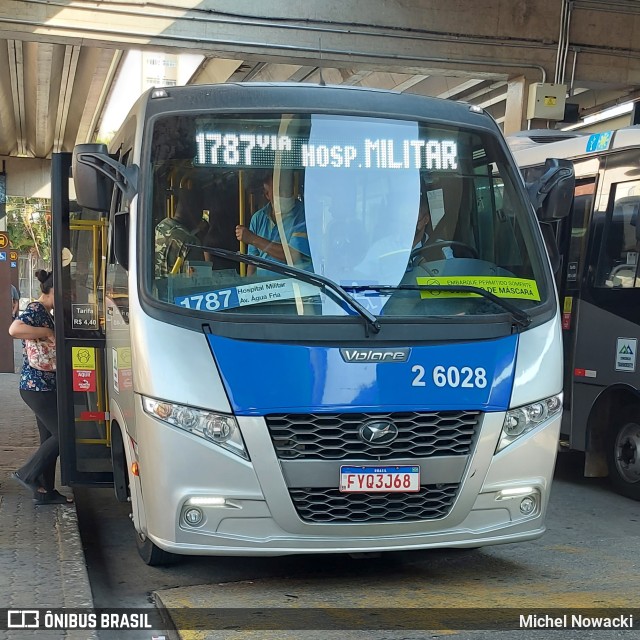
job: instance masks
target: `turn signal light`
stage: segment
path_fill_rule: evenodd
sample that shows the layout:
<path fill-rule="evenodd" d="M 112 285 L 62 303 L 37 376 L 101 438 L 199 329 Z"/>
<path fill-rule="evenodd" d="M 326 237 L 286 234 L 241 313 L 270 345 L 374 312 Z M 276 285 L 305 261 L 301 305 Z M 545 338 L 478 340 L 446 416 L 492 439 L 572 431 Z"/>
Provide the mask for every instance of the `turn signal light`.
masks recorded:
<path fill-rule="evenodd" d="M 134 461 L 131 466 L 131 470 L 133 475 L 135 476 L 139 476 L 139 466 L 137 461 Z"/>

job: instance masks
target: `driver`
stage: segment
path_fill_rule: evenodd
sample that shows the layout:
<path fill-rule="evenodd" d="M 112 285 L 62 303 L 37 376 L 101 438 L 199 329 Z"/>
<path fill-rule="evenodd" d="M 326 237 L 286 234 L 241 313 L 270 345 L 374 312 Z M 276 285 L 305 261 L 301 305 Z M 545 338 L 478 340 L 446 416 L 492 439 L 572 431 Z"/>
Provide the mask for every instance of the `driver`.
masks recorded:
<path fill-rule="evenodd" d="M 412 270 L 416 260 L 421 254 L 425 254 L 427 250 L 428 239 L 433 235 L 433 230 L 431 213 L 429 204 L 428 191 L 424 189 L 421 189 L 419 210 L 412 250 L 412 257 L 408 266 L 407 271 Z M 439 248 L 443 257 L 446 259 L 454 258 L 454 254 L 453 249 L 449 246 Z M 433 245 L 434 250 L 438 250 L 437 245 Z M 419 251 L 423 248 L 425 248 L 424 252 Z"/>
<path fill-rule="evenodd" d="M 425 191 L 421 191 L 419 210 L 417 223 L 413 243 L 412 250 L 418 249 L 424 246 L 429 236 L 430 231 L 432 234 L 431 217 L 428 199 L 427 195 Z"/>

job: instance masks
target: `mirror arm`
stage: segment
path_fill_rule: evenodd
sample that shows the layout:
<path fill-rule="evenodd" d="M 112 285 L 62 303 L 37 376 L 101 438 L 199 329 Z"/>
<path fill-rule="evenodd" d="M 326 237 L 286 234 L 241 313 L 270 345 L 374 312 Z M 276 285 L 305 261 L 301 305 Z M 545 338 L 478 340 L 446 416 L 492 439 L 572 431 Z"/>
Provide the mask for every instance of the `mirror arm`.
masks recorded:
<path fill-rule="evenodd" d="M 137 194 L 138 185 L 139 169 L 137 165 L 132 165 L 128 167 L 104 154 L 98 154 L 90 152 L 80 152 L 77 157 L 78 162 L 92 168 L 106 177 L 115 184 L 129 201 Z"/>

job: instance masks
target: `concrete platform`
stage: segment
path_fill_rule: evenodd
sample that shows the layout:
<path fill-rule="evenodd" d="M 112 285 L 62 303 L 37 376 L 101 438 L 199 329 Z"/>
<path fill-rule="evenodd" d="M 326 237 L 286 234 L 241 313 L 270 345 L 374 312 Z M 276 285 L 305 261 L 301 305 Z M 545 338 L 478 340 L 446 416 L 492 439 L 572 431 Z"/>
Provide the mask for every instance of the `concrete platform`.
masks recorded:
<path fill-rule="evenodd" d="M 92 607 L 93 603 L 78 526 L 75 506 L 34 506 L 31 495 L 9 475 L 28 458 L 38 445 L 38 434 L 34 416 L 19 396 L 19 375 L 10 373 L 0 373 L 0 599 L 4 608 L 79 608 Z M 94 631 L 28 631 L 11 630 L 6 632 L 0 631 L 0 638 L 15 640 L 23 638 L 66 638 L 76 640 L 91 640 L 98 637 Z M 21 363 L 20 342 L 14 341 L 17 369 Z M 69 488 L 65 487 L 61 490 L 71 496 Z"/>
<path fill-rule="evenodd" d="M 265 579 L 164 589 L 154 593 L 158 606 L 166 608 L 181 640 L 282 640 L 410 640 L 444 636 L 484 638 L 483 632 L 460 631 L 461 620 L 465 615 L 477 629 L 496 629 L 484 632 L 487 638 L 514 623 L 513 611 L 535 608 L 540 610 L 608 608 L 632 611 L 638 606 L 635 590 L 622 583 L 616 571 L 598 576 L 597 583 L 585 578 L 585 566 L 575 557 L 592 553 L 599 558 L 611 553 L 611 541 L 603 541 L 589 550 L 572 544 L 548 546 L 541 542 L 531 543 L 547 550 L 544 560 L 523 571 L 527 565 L 525 545 L 512 553 L 520 566 L 511 579 L 505 579 L 504 574 L 509 572 L 509 564 L 488 553 L 462 550 L 453 562 L 436 562 L 430 567 L 390 570 L 386 578 L 368 572 L 365 559 L 362 573 L 352 576 Z M 259 629 L 248 629 L 254 620 Z M 418 631 L 412 628 L 414 623 L 422 625 Z M 370 623 L 374 628 L 365 631 Z"/>

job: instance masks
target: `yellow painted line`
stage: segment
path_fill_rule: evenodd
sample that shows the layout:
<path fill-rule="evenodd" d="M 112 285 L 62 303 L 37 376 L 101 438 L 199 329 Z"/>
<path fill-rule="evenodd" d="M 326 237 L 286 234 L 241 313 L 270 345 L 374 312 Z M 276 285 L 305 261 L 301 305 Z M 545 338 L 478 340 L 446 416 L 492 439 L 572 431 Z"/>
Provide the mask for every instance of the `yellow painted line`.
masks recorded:
<path fill-rule="evenodd" d="M 209 637 L 216 637 L 212 635 L 209 636 L 210 632 L 206 631 L 183 630 L 179 630 L 179 638 L 182 640 L 205 640 Z M 238 637 L 237 635 L 233 637 Z"/>
<path fill-rule="evenodd" d="M 596 590 L 592 584 L 587 589 L 573 588 L 568 583 L 581 584 L 571 577 L 551 577 L 544 581 L 533 581 L 527 580 L 509 584 L 499 577 L 500 584 L 485 576 L 479 581 L 468 584 L 453 581 L 445 586 L 436 579 L 429 582 L 417 579 L 411 587 L 391 583 L 383 589 L 376 585 L 363 583 L 358 593 L 354 593 L 354 587 L 343 588 L 332 582 L 330 590 L 317 585 L 311 589 L 307 585 L 271 586 L 272 593 L 268 594 L 261 588 L 247 590 L 206 585 L 206 589 L 202 587 L 182 587 L 158 592 L 166 608 L 223 608 L 240 606 L 265 608 L 290 606 L 290 602 L 283 597 L 283 593 L 294 592 L 304 598 L 305 606 L 315 608 L 331 606 L 337 608 L 362 607 L 378 609 L 397 608 L 450 608 L 452 602 L 463 602 L 466 608 L 485 608 L 504 607 L 507 602 L 510 608 L 531 607 L 532 600 L 538 608 L 621 607 L 637 607 L 636 587 L 632 585 L 623 590 L 620 585 L 600 581 Z"/>
<path fill-rule="evenodd" d="M 588 553 L 589 549 L 567 545 L 554 545 L 545 547 L 546 550 L 564 553 L 575 554 L 581 554 Z"/>

